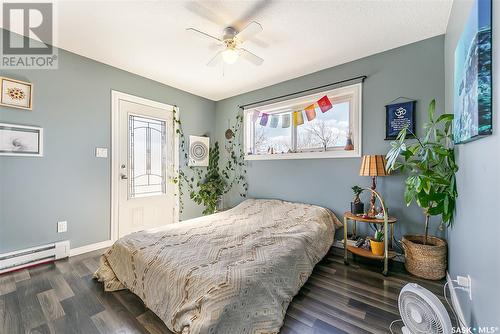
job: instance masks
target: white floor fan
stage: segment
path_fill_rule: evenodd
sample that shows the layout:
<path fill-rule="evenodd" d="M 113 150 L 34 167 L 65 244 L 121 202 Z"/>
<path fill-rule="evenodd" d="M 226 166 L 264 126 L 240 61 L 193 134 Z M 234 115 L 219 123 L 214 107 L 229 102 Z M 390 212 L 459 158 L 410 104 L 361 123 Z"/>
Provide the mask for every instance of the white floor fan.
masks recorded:
<path fill-rule="evenodd" d="M 452 325 L 451 320 L 445 307 L 438 297 L 428 290 L 414 283 L 408 283 L 402 289 L 399 295 L 398 301 L 399 311 L 402 318 L 401 321 L 405 324 L 402 328 L 403 334 L 447 334 L 452 333 Z M 397 320 L 391 324 L 390 329 L 392 333 L 392 326 Z"/>

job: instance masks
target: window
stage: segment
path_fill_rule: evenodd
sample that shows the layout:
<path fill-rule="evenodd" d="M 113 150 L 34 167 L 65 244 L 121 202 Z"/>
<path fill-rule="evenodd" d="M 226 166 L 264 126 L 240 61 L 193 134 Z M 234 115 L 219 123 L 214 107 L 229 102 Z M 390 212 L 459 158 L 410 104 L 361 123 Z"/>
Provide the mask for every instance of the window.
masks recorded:
<path fill-rule="evenodd" d="M 132 115 L 129 116 L 129 198 L 145 197 L 166 194 L 166 184 L 165 180 L 166 176 L 166 121 Z"/>
<path fill-rule="evenodd" d="M 286 159 L 315 158 L 355 157 L 361 156 L 361 83 L 335 89 L 254 108 L 245 110 L 245 147 L 247 160 Z M 317 102 L 323 99 L 332 106 L 321 108 Z M 346 150 L 347 139 L 350 138 L 355 149 Z"/>

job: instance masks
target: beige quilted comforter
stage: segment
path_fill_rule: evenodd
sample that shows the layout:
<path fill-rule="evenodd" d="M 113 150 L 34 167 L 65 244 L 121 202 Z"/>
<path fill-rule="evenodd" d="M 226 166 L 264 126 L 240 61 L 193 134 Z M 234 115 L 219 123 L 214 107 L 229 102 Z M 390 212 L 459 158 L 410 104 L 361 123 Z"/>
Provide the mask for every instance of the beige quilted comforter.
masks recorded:
<path fill-rule="evenodd" d="M 120 239 L 102 256 L 101 266 L 95 275 L 104 285 L 106 292 L 128 288 L 142 299 L 147 307 L 157 314 L 174 333 L 209 334 L 279 333 L 289 303 L 309 277 L 316 263 L 324 257 L 332 244 L 335 230 L 341 224 L 330 210 L 317 206 L 273 200 L 248 199 L 231 210 L 166 226 L 160 230 L 137 232 Z"/>

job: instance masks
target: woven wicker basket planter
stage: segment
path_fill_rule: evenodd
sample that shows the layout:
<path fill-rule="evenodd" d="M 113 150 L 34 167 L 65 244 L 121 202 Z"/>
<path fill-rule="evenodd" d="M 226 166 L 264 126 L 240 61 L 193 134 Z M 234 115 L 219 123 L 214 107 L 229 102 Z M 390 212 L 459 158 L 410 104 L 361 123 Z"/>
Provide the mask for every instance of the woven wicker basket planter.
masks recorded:
<path fill-rule="evenodd" d="M 428 236 L 426 245 L 423 244 L 424 239 L 424 235 L 407 235 L 402 238 L 402 243 L 405 253 L 405 266 L 408 272 L 419 277 L 431 280 L 439 280 L 446 276 L 447 260 L 447 244 L 445 240 L 436 237 Z"/>

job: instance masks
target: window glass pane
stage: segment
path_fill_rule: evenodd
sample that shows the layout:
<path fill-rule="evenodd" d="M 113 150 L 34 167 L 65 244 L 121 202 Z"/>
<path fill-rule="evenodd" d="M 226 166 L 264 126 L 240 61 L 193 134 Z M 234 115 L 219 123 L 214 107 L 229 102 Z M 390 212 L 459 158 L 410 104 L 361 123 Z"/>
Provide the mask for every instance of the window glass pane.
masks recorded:
<path fill-rule="evenodd" d="M 292 142 L 290 118 L 288 118 L 288 128 L 283 128 L 284 121 L 286 127 L 286 122 L 282 117 L 290 117 L 290 112 L 285 114 L 277 114 L 269 115 L 266 127 L 261 125 L 260 124 L 262 116 L 258 117 L 255 123 L 254 134 L 254 154 L 262 154 L 271 153 L 271 148 L 274 153 L 286 153 L 290 150 L 292 150 Z M 277 117 L 277 122 L 276 127 L 270 127 L 273 117 Z"/>
<path fill-rule="evenodd" d="M 333 104 L 333 108 L 324 113 L 322 113 L 318 106 L 316 108 L 316 118 L 309 122 L 307 120 L 304 124 L 297 127 L 297 150 L 325 150 L 329 148 L 340 147 L 345 147 L 347 137 L 349 130 L 349 111 L 350 105 L 349 101 L 344 102 Z"/>
<path fill-rule="evenodd" d="M 166 193 L 166 185 L 165 181 L 166 173 L 166 158 L 165 154 L 166 142 L 166 122 L 164 121 L 137 116 L 129 115 L 129 198 L 152 196 Z"/>

